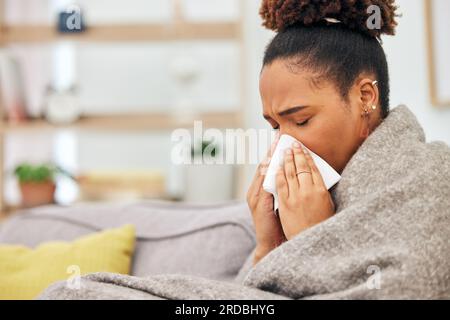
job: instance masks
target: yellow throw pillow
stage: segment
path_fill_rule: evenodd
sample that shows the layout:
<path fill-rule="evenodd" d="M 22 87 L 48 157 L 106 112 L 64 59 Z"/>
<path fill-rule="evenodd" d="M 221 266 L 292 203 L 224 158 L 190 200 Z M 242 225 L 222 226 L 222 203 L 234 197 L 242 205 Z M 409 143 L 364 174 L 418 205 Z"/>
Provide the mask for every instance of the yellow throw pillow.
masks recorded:
<path fill-rule="evenodd" d="M 108 272 L 124 274 L 130 274 L 131 262 L 135 244 L 135 229 L 133 225 L 126 225 L 119 228 L 107 230 L 82 237 L 72 242 L 57 241 L 44 243 L 34 249 L 18 245 L 0 245 L 0 299 L 34 299 L 47 287 L 54 282 L 69 279 L 68 284 L 76 284 L 76 276 L 97 272 Z"/>

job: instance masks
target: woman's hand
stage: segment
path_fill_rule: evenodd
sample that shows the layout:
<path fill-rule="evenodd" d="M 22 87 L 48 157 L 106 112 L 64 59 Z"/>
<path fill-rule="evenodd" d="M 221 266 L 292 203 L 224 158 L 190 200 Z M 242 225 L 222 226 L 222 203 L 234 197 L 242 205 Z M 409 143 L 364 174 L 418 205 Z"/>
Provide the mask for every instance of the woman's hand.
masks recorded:
<path fill-rule="evenodd" d="M 321 175 L 308 151 L 302 147 L 299 143 L 295 143 L 292 149 L 288 149 L 285 156 L 284 167 L 280 168 L 277 175 L 277 189 L 279 200 L 279 214 L 284 233 L 289 241 L 303 231 L 331 217 L 335 214 L 335 207 L 330 194 L 327 189 L 324 183 Z"/>
<path fill-rule="evenodd" d="M 247 202 L 251 211 L 256 233 L 257 244 L 253 263 L 255 264 L 276 247 L 286 241 L 286 238 L 283 232 L 279 218 L 274 211 L 274 202 L 273 195 L 265 191 L 262 186 L 272 154 L 278 141 L 278 137 L 277 137 L 268 152 L 266 159 L 259 165 L 251 185 L 247 194 Z"/>

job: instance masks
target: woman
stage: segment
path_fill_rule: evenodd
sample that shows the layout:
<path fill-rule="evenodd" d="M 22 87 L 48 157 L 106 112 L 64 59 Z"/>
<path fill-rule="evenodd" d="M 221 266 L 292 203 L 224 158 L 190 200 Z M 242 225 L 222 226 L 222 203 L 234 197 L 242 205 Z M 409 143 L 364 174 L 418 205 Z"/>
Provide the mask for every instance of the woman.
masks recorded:
<path fill-rule="evenodd" d="M 394 35 L 396 26 L 394 1 L 371 1 L 380 7 L 380 29 L 369 29 L 367 25 L 368 15 L 365 7 L 358 10 L 353 1 L 271 1 L 267 0 L 262 3 L 261 13 L 266 27 L 278 32 L 266 49 L 260 80 L 260 89 L 263 105 L 263 116 L 276 131 L 293 136 L 324 159 L 337 171 L 342 173 L 348 162 L 365 140 L 389 114 L 389 82 L 388 67 L 384 51 L 379 41 L 382 34 Z M 265 171 L 271 155 L 259 167 L 247 197 L 253 216 L 258 238 L 255 263 L 276 247 L 308 228 L 334 215 L 336 210 L 332 199 L 308 154 L 304 154 L 299 144 L 287 152 L 284 170 L 280 170 L 277 183 L 281 202 L 278 219 L 273 213 L 273 196 L 261 189 Z"/>
<path fill-rule="evenodd" d="M 140 279 L 108 274 L 94 274 L 84 278 L 83 298 L 95 298 L 104 293 L 101 284 L 114 284 L 114 297 L 141 298 L 142 294 L 133 295 L 129 288 L 150 294 L 149 299 L 372 299 L 450 298 L 450 148 L 444 143 L 425 143 L 425 134 L 413 114 L 404 106 L 389 110 L 389 79 L 386 58 L 379 40 L 382 34 L 394 34 L 396 11 L 393 0 L 310 1 L 306 0 L 263 0 L 261 12 L 265 26 L 278 32 L 267 48 L 260 78 L 260 88 L 263 104 L 263 115 L 274 129 L 295 137 L 341 173 L 342 179 L 329 193 L 324 186 L 322 179 L 310 157 L 300 146 L 293 145 L 277 178 L 279 201 L 278 216 L 273 209 L 273 197 L 261 188 L 267 161 L 261 165 L 248 192 L 248 202 L 255 225 L 257 245 L 235 283 L 226 283 L 186 276 L 164 275 Z M 61 282 L 48 289 L 41 298 L 75 298 L 82 294 L 71 292 Z M 371 5 L 376 5 L 381 15 L 373 23 L 378 29 L 369 28 Z"/>
<path fill-rule="evenodd" d="M 247 285 L 295 298 L 313 297 L 334 298 L 450 298 L 450 226 L 450 212 L 448 199 L 450 195 L 449 148 L 443 144 L 426 144 L 422 129 L 408 109 L 404 105 L 389 111 L 389 78 L 386 57 L 380 42 L 382 34 L 394 35 L 396 24 L 396 7 L 393 0 L 363 1 L 278 1 L 264 0 L 260 11 L 266 27 L 278 32 L 266 49 L 260 80 L 260 89 L 263 105 L 263 116 L 275 130 L 294 137 L 325 160 L 344 177 L 330 194 L 326 189 L 319 173 L 307 151 L 296 145 L 286 153 L 284 167 L 279 170 L 277 180 L 279 199 L 278 215 L 273 212 L 273 196 L 261 188 L 270 155 L 258 169 L 247 196 L 257 234 L 257 245 L 253 259 L 254 268 L 245 281 Z M 368 21 L 370 4 L 379 7 L 379 28 L 371 29 Z"/>

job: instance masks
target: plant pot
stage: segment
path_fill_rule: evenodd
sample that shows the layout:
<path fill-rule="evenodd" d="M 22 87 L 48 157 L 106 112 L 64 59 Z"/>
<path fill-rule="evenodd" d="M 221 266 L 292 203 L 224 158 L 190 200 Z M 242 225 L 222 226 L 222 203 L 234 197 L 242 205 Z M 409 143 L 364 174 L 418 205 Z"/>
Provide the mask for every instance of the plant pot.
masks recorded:
<path fill-rule="evenodd" d="M 44 182 L 30 182 L 20 183 L 20 187 L 22 198 L 22 205 L 27 208 L 32 207 L 54 203 L 54 198 L 56 187 L 55 183 L 52 181 L 46 181 Z"/>
<path fill-rule="evenodd" d="M 229 165 L 188 165 L 186 168 L 186 190 L 184 200 L 188 202 L 200 203 L 204 203 L 206 204 L 227 201 L 232 199 L 233 177 L 233 167 Z"/>

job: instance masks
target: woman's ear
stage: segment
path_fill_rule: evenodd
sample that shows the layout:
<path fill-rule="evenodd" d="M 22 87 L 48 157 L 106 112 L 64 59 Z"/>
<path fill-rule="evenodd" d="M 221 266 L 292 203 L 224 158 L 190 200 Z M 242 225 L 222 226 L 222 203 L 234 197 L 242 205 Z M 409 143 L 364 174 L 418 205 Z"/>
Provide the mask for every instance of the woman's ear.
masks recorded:
<path fill-rule="evenodd" d="M 358 99 L 360 102 L 361 113 L 360 130 L 360 137 L 363 141 L 369 136 L 371 131 L 375 128 L 378 121 L 380 112 L 379 101 L 379 93 L 378 86 L 377 82 L 373 79 L 367 78 L 362 78 L 357 85 L 357 89 Z"/>
<path fill-rule="evenodd" d="M 379 107 L 379 93 L 378 86 L 374 79 L 364 78 L 359 83 L 359 91 L 362 103 L 363 103 L 363 108 L 367 107 L 367 108 L 371 109 L 373 105 L 378 107 L 377 108 Z"/>

